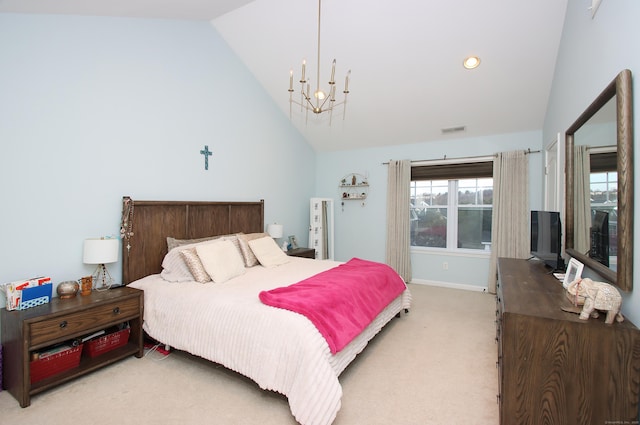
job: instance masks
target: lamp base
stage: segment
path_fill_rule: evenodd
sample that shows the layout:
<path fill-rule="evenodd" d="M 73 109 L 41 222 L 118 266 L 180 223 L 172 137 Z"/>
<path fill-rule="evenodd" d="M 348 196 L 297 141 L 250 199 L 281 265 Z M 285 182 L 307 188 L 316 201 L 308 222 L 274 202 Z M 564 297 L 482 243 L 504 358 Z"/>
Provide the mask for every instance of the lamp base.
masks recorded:
<path fill-rule="evenodd" d="M 95 285 L 94 289 L 98 291 L 102 291 L 107 290 L 111 288 L 115 282 L 105 265 L 106 264 L 100 264 L 97 268 L 93 275 L 93 281 Z"/>

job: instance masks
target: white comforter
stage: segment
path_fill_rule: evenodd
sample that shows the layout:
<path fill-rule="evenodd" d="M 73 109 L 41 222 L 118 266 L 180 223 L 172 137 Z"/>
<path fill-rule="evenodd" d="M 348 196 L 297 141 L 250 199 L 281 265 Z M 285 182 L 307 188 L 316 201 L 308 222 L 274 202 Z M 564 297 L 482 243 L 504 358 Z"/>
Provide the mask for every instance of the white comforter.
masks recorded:
<path fill-rule="evenodd" d="M 254 380 L 262 389 L 276 391 L 287 396 L 292 414 L 302 425 L 328 425 L 333 422 L 340 407 L 342 391 L 338 376 L 384 325 L 404 308 L 409 308 L 411 298 L 408 290 L 395 300 L 356 338 L 336 355 L 331 355 L 328 344 L 310 321 L 302 315 L 262 304 L 257 296 L 260 291 L 288 285 L 336 266 L 341 263 L 292 257 L 290 262 L 274 268 L 255 267 L 247 268 L 245 274 L 221 284 L 188 282 L 169 283 L 156 274 L 133 282 L 129 286 L 144 290 L 144 330 L 153 338 L 163 343 L 223 365 Z"/>

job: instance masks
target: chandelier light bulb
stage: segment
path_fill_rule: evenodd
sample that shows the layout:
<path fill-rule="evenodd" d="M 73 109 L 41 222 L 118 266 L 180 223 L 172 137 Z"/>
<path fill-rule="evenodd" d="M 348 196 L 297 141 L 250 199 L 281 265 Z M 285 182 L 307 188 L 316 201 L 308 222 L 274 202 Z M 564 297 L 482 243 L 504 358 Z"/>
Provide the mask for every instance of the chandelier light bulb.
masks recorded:
<path fill-rule="evenodd" d="M 314 94 L 315 98 L 319 100 L 321 100 L 325 99 L 326 95 L 322 90 L 317 90 Z"/>

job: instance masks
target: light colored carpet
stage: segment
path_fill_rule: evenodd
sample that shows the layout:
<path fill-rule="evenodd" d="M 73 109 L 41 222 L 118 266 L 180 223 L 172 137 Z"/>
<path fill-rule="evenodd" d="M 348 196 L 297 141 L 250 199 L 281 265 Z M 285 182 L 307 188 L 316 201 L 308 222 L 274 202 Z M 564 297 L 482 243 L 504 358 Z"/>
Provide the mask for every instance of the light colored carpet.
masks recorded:
<path fill-rule="evenodd" d="M 342 407 L 333 425 L 376 425 L 401 424 L 405 425 L 456 424 L 498 425 L 496 352 L 495 337 L 495 301 L 492 295 L 482 293 L 419 285 L 410 285 L 414 301 L 410 313 L 392 321 L 369 345 L 340 377 L 343 388 Z M 23 409 L 7 391 L 0 392 L 0 423 L 28 425 L 105 424 L 169 424 L 296 425 L 284 396 L 260 390 L 255 383 L 220 366 L 176 351 L 166 357 L 152 351 L 142 359 L 131 358 L 33 397 L 31 406 Z"/>

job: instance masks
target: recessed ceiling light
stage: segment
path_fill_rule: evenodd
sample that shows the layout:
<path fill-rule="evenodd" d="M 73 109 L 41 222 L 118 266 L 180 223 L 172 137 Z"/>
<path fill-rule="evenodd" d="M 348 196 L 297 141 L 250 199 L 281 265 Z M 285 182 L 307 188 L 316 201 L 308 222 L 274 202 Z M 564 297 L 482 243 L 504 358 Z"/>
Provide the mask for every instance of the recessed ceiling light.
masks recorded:
<path fill-rule="evenodd" d="M 479 66 L 480 62 L 480 58 L 476 56 L 471 56 L 466 58 L 463 62 L 463 66 L 467 69 L 473 69 Z"/>

